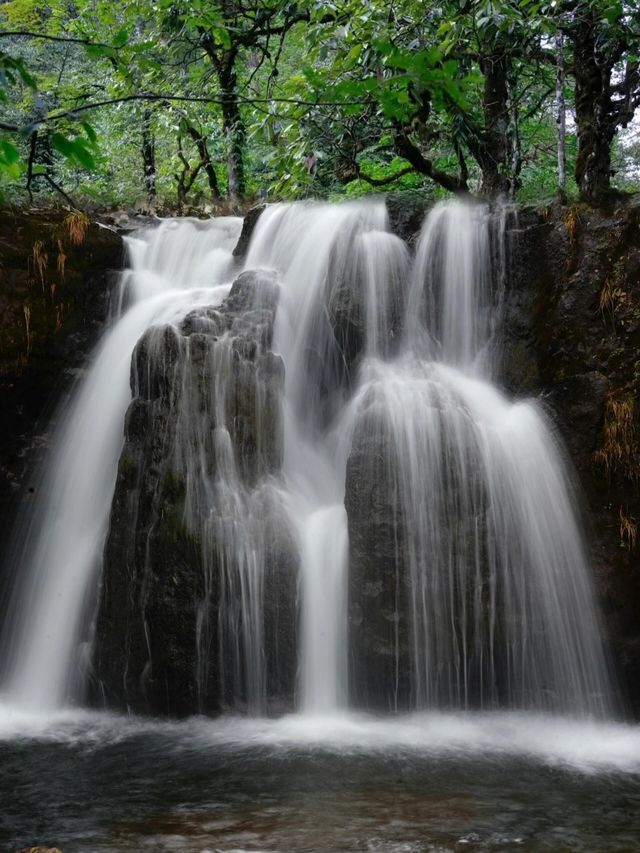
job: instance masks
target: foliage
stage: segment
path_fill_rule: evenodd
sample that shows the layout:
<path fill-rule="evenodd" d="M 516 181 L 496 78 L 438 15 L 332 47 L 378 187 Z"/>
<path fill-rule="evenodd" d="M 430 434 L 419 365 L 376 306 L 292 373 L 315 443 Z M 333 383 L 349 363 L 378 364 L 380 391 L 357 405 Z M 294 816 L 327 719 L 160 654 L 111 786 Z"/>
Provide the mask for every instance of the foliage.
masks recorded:
<path fill-rule="evenodd" d="M 0 7 L 0 191 L 10 195 L 63 194 L 70 205 L 126 203 L 144 206 L 219 204 L 221 195 L 236 200 L 259 197 L 354 196 L 380 191 L 469 192 L 536 200 L 556 193 L 556 33 L 566 33 L 562 56 L 570 73 L 564 85 L 565 97 L 579 124 L 569 119 L 566 144 L 569 167 L 580 179 L 568 192 L 589 191 L 583 165 L 604 145 L 604 184 L 610 182 L 605 155 L 613 156 L 614 184 L 628 190 L 638 186 L 633 117 L 640 100 L 640 13 L 624 0 L 445 0 L 435 6 L 414 0 L 291 0 L 155 0 L 152 4 L 98 0 L 7 0 Z M 585 93 L 581 57 L 590 42 L 610 72 L 606 91 Z M 584 100 L 605 98 L 606 125 L 594 127 Z"/>

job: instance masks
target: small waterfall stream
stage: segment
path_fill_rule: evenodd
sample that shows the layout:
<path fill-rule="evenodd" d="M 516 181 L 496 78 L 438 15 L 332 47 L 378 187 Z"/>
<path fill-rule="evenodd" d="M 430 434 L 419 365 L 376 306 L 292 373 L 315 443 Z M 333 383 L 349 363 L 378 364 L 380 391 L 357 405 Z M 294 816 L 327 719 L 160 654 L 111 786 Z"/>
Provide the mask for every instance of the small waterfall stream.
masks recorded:
<path fill-rule="evenodd" d="M 299 632 L 297 709 L 318 715 L 348 708 L 352 701 L 351 685 L 360 663 L 350 634 L 370 630 L 358 625 L 350 595 L 350 545 L 344 486 L 351 476 L 348 461 L 357 441 L 373 442 L 391 490 L 388 503 L 397 541 L 380 578 L 369 574 L 366 585 L 393 583 L 394 606 L 385 616 L 393 661 L 387 708 L 519 708 L 607 716 L 611 690 L 586 557 L 561 448 L 537 403 L 508 401 L 496 387 L 495 337 L 500 315 L 487 209 L 452 203 L 438 205 L 426 218 L 413 263 L 406 245 L 389 231 L 383 202 L 343 204 L 269 205 L 258 221 L 243 268 L 276 270 L 281 288 L 271 348 L 284 362 L 284 453 L 281 473 L 247 489 L 240 481 L 224 393 L 230 369 L 219 366 L 234 355 L 226 332 L 215 342 L 210 374 L 217 428 L 212 436 L 202 430 L 202 407 L 191 386 L 182 385 L 185 404 L 175 439 L 175 459 L 187 480 L 186 519 L 206 547 L 219 549 L 221 597 L 215 625 L 207 608 L 214 583 L 209 565 L 198 621 L 198 684 L 204 689 L 213 637 L 220 637 L 222 691 L 258 715 L 265 711 L 266 671 L 262 607 L 265 549 L 261 513 L 284 512 L 299 549 Z M 2 650 L 10 665 L 3 693 L 13 702 L 42 708 L 59 706 L 82 695 L 79 650 L 88 644 L 127 405 L 131 355 L 138 340 L 149 326 L 177 323 L 195 306 L 218 305 L 228 293 L 241 220 L 222 218 L 205 224 L 174 220 L 129 239 L 130 271 L 123 276 L 125 312 L 107 333 L 58 428 L 43 481 L 42 500 L 33 515 L 16 572 L 26 578 L 17 590 Z M 209 478 L 207 452 L 216 456 L 216 481 Z M 403 678 L 409 683 L 401 703 Z"/>
<path fill-rule="evenodd" d="M 214 287 L 226 281 L 231 269 L 231 252 L 240 232 L 242 220 L 230 218 L 203 224 L 193 220 L 169 221 L 127 239 L 130 267 L 122 276 L 119 303 L 130 306 L 105 334 L 56 429 L 47 459 L 38 476 L 39 486 L 37 502 L 23 529 L 16 531 L 14 549 L 16 586 L 4 632 L 3 648 L 8 676 L 3 692 L 16 704 L 37 708 L 55 708 L 82 697 L 87 668 L 86 646 L 90 628 L 87 622 L 95 608 L 104 542 L 122 442 L 124 413 L 131 398 L 130 384 L 131 356 L 136 342 L 149 326 L 182 317 L 191 307 L 223 300 L 229 286 Z"/>

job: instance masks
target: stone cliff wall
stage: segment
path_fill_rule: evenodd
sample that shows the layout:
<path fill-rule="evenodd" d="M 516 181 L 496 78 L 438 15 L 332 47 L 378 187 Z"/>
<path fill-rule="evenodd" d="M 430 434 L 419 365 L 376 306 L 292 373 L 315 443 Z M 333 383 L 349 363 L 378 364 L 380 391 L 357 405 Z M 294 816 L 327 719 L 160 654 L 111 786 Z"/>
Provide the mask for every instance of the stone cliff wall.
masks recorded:
<path fill-rule="evenodd" d="M 564 440 L 578 477 L 585 504 L 583 508 L 587 536 L 590 543 L 599 599 L 626 700 L 638 715 L 640 703 L 640 489 L 640 199 L 634 198 L 599 212 L 582 206 L 523 208 L 509 221 L 508 244 L 510 261 L 504 330 L 503 375 L 507 388 L 518 395 L 540 395 Z"/>
<path fill-rule="evenodd" d="M 22 496 L 27 500 L 39 484 L 27 480 L 35 461 L 46 446 L 51 425 L 49 419 L 60 397 L 68 389 L 96 340 L 108 314 L 112 289 L 124 259 L 123 244 L 119 235 L 78 215 L 60 211 L 23 212 L 5 208 L 0 211 L 0 520 L 0 554 L 4 547 Z"/>

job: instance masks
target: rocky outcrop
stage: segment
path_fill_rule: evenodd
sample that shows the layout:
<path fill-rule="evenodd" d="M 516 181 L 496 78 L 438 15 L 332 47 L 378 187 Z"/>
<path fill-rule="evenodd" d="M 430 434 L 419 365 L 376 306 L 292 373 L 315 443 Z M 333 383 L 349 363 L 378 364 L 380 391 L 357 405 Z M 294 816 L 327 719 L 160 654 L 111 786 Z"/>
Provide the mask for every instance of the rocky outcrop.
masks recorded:
<path fill-rule="evenodd" d="M 280 470 L 283 449 L 281 401 L 283 366 L 270 349 L 278 287 L 273 274 L 259 271 L 241 274 L 222 306 L 193 311 L 179 325 L 150 329 L 137 344 L 132 361 L 133 400 L 129 408 L 105 554 L 104 578 L 96 635 L 95 669 L 100 695 L 107 705 L 154 713 L 183 714 L 245 705 L 259 711 L 292 703 L 296 662 L 296 551 L 279 506 L 274 480 Z"/>
<path fill-rule="evenodd" d="M 114 231 L 100 226 L 80 214 L 51 210 L 25 212 L 6 208 L 0 210 L 0 519 L 0 552 L 4 549 L 22 495 L 27 503 L 41 484 L 28 478 L 45 449 L 52 430 L 51 414 L 80 371 L 108 316 L 111 293 L 124 258 L 122 239 Z"/>
<path fill-rule="evenodd" d="M 627 708 L 640 714 L 640 535 L 640 199 L 634 197 L 609 209 L 594 210 L 581 205 L 524 207 L 498 212 L 494 222 L 494 251 L 504 256 L 503 320 L 499 335 L 500 383 L 515 397 L 538 397 L 559 431 L 578 479 L 586 534 L 590 543 L 598 596 Z M 392 684 L 390 655 L 394 625 L 389 604 L 402 575 L 397 576 L 398 558 L 402 564 L 402 541 L 388 482 L 388 448 L 376 443 L 364 425 L 356 431 L 348 466 L 346 500 L 351 541 L 352 652 L 368 674 L 356 684 L 356 693 L 383 707 L 390 703 L 382 683 Z M 409 231 L 418 229 L 425 210 L 424 204 L 409 205 L 404 210 L 394 201 L 390 204 L 391 224 L 404 239 L 414 240 Z M 405 671 L 402 640 L 396 671 Z M 370 636 L 359 627 L 361 623 L 371 626 Z M 402 617 L 398 623 L 402 637 Z"/>
<path fill-rule="evenodd" d="M 349 680 L 352 703 L 357 707 L 387 711 L 395 711 L 408 706 L 410 680 L 409 627 L 408 603 L 410 594 L 407 574 L 403 523 L 399 515 L 399 506 L 393 499 L 396 489 L 390 441 L 374 411 L 365 411 L 359 419 L 354 434 L 346 472 L 345 504 L 348 518 L 349 538 L 348 616 L 349 624 Z"/>
<path fill-rule="evenodd" d="M 248 251 L 252 236 L 259 218 L 266 208 L 266 204 L 259 204 L 249 210 L 245 216 L 240 236 L 236 245 L 233 251 L 233 257 L 239 260 L 243 260 Z"/>
<path fill-rule="evenodd" d="M 507 386 L 517 394 L 539 395 L 557 425 L 578 474 L 586 505 L 584 516 L 594 564 L 599 596 L 625 698 L 636 714 L 640 712 L 640 541 L 638 537 L 640 510 L 640 199 L 636 197 L 599 211 L 580 205 L 520 209 L 508 232 L 511 264 L 505 308 L 503 373 Z"/>

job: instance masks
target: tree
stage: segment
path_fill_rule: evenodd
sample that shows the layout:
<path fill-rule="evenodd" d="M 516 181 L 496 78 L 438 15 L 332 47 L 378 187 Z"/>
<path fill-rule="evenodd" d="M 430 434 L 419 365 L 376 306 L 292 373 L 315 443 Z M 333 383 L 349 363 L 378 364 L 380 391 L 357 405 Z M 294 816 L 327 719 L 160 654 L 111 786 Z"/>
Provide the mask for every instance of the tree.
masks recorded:
<path fill-rule="evenodd" d="M 611 172 L 611 146 L 619 128 L 628 126 L 640 102 L 640 66 L 638 60 L 640 45 L 640 12 L 636 4 L 631 5 L 621 0 L 577 0 L 563 4 L 559 25 L 570 41 L 572 48 L 571 72 L 575 82 L 575 111 L 578 128 L 578 153 L 575 169 L 575 177 L 582 197 L 587 201 L 598 202 L 610 192 Z"/>
<path fill-rule="evenodd" d="M 414 188 L 435 194 L 454 193 L 531 198 L 563 186 L 563 163 L 575 175 L 583 198 L 595 202 L 609 191 L 612 140 L 630 121 L 639 102 L 638 11 L 626 0 L 448 0 L 436 5 L 412 0 L 325 0 L 213 0 L 157 0 L 147 7 L 96 0 L 6 0 L 0 7 L 0 96 L 5 102 L 0 127 L 0 172 L 10 193 L 54 191 L 70 198 L 87 195 L 98 200 L 160 202 L 206 191 L 215 202 L 225 191 L 234 202 L 258 192 L 286 196 L 359 194 L 386 188 Z M 579 149 L 576 157 L 576 128 L 572 123 L 562 133 L 563 100 L 575 102 Z M 620 159 L 628 178 L 634 179 L 626 158 Z"/>
<path fill-rule="evenodd" d="M 167 0 L 159 4 L 167 10 L 162 26 L 177 39 L 174 48 L 191 57 L 194 51 L 201 50 L 210 62 L 218 84 L 223 133 L 226 141 L 228 196 L 235 201 L 244 196 L 246 188 L 245 163 L 246 126 L 241 107 L 242 100 L 239 84 L 239 68 L 250 53 L 257 56 L 257 68 L 269 61 L 272 77 L 278 76 L 277 66 L 285 36 L 296 24 L 309 19 L 309 13 L 297 3 L 283 3 L 278 0 L 268 0 L 255 4 L 246 4 L 238 0 L 197 0 L 182 8 Z"/>
<path fill-rule="evenodd" d="M 356 115 L 373 127 L 391 154 L 403 159 L 402 175 L 409 167 L 451 192 L 469 192 L 471 178 L 480 173 L 480 192 L 489 197 L 515 192 L 523 157 L 519 133 L 520 105 L 527 113 L 529 106 L 549 98 L 555 86 L 546 68 L 553 63 L 553 53 L 543 48 L 547 27 L 538 14 L 540 3 L 511 0 L 466 0 L 429 7 L 411 0 L 395 3 L 391 11 L 381 1 L 364 4 L 358 0 L 348 3 L 349 26 L 334 22 L 333 29 L 319 26 L 311 44 L 314 67 L 303 68 L 311 99 L 344 102 L 343 124 Z M 358 146 L 353 147 L 351 172 L 368 180 L 358 163 Z M 359 151 L 374 144 L 370 138 Z"/>

